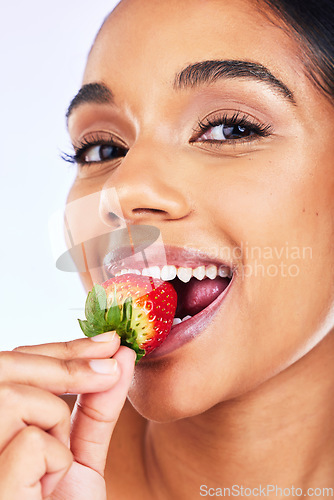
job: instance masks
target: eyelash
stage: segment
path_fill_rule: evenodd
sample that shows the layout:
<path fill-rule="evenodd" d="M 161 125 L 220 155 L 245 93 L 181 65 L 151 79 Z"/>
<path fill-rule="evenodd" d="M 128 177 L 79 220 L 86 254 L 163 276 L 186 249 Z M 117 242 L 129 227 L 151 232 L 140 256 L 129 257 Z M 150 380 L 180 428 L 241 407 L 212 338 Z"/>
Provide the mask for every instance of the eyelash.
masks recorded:
<path fill-rule="evenodd" d="M 236 111 L 231 117 L 225 113 L 206 118 L 198 121 L 197 129 L 193 129 L 196 137 L 189 142 L 193 143 L 198 142 L 220 145 L 225 144 L 250 142 L 257 139 L 269 136 L 271 132 L 271 125 L 253 121 L 246 115 Z M 71 163 L 80 165 L 81 167 L 107 162 L 112 160 L 90 161 L 83 160 L 84 155 L 90 148 L 98 146 L 109 146 L 115 148 L 115 151 L 119 150 L 121 154 L 114 159 L 127 155 L 128 150 L 122 145 L 117 144 L 114 137 L 110 134 L 107 140 L 105 134 L 101 135 L 97 133 L 87 138 L 82 139 L 80 143 L 74 147 L 75 151 L 74 154 L 62 153 L 61 157 L 66 161 Z M 216 139 L 208 139 L 201 141 L 200 138 L 209 130 L 217 126 L 234 127 L 242 127 L 248 130 L 251 135 L 245 138 L 220 140 Z"/>
<path fill-rule="evenodd" d="M 112 147 L 116 150 L 122 151 L 124 154 L 118 156 L 120 157 L 125 156 L 128 151 L 125 146 L 116 143 L 114 136 L 110 134 L 107 134 L 110 138 L 106 139 L 106 132 L 103 136 L 97 133 L 89 136 L 89 138 L 83 138 L 78 145 L 74 145 L 74 154 L 64 153 L 61 154 L 62 159 L 69 163 L 76 164 L 83 166 L 99 163 L 103 163 L 103 161 L 99 162 L 94 161 L 90 162 L 83 159 L 84 155 L 90 148 L 98 146 L 108 146 Z M 109 159 L 104 161 L 110 161 Z"/>
<path fill-rule="evenodd" d="M 266 137 L 270 135 L 271 131 L 271 125 L 253 121 L 249 117 L 249 116 L 240 112 L 235 112 L 231 117 L 226 113 L 216 115 L 212 117 L 208 117 L 203 120 L 199 120 L 198 129 L 194 131 L 196 135 L 195 139 L 191 141 L 192 143 L 196 142 L 204 142 L 220 144 L 224 143 L 249 142 L 253 140 L 257 137 Z M 238 139 L 210 140 L 200 141 L 200 137 L 210 129 L 222 125 L 226 127 L 245 127 L 249 132 L 254 134 L 253 139 L 247 138 Z"/>

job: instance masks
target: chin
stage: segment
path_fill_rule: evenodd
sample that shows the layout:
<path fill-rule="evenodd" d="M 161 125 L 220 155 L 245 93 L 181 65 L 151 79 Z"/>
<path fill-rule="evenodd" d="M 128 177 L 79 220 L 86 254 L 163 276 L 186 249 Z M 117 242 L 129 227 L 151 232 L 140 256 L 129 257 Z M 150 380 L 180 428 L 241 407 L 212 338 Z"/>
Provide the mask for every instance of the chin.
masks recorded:
<path fill-rule="evenodd" d="M 131 388 L 128 395 L 128 398 L 132 405 L 139 414 L 147 420 L 160 423 L 168 423 L 183 419 L 192 417 L 201 413 L 191 406 L 187 407 L 185 403 L 177 398 L 171 399 L 168 395 L 159 393 L 149 395 L 149 397 L 145 396 L 134 388 Z"/>
<path fill-rule="evenodd" d="M 171 388 L 166 387 L 166 382 L 158 382 L 161 377 L 161 370 L 160 363 L 156 363 L 156 367 L 151 365 L 149 370 L 146 366 L 136 366 L 134 377 L 128 393 L 128 398 L 133 406 L 139 414 L 148 420 L 164 423 L 177 420 L 183 417 L 183 412 L 179 405 L 179 398 Z"/>
<path fill-rule="evenodd" d="M 136 367 L 135 374 L 128 395 L 129 400 L 138 413 L 146 419 L 152 421 L 163 423 L 167 423 L 196 416 L 205 412 L 218 403 L 220 398 L 216 400 L 214 390 L 211 394 L 207 384 L 200 384 L 198 379 L 189 372 L 187 377 L 182 374 L 179 363 L 173 363 L 169 360 L 165 359 L 154 363 L 144 364 Z"/>

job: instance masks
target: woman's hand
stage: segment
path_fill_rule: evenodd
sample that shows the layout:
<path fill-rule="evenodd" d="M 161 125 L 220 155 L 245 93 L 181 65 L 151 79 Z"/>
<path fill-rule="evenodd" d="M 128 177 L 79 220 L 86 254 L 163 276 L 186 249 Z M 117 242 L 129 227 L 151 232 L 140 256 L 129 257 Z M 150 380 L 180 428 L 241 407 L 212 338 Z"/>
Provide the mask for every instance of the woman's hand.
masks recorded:
<path fill-rule="evenodd" d="M 119 337 L 109 332 L 94 338 L 77 340 L 66 343 L 57 343 L 23 347 L 0 353 L 0 498 L 4 500 L 40 500 L 48 498 L 55 500 L 106 500 L 106 489 L 103 476 L 110 439 L 126 397 L 134 369 L 135 352 L 125 347 L 120 347 Z M 57 396 L 65 393 L 79 394 L 71 419 L 70 411 L 66 403 Z"/>

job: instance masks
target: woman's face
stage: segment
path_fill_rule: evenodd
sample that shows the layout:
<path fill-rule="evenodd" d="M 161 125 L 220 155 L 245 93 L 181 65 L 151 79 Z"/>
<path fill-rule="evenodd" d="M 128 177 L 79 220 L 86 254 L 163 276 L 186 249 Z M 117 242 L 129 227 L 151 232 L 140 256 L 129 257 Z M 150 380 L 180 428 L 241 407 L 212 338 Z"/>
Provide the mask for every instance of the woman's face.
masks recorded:
<path fill-rule="evenodd" d="M 234 270 L 232 283 L 210 322 L 191 338 L 185 324 L 183 330 L 187 342 L 160 356 L 144 358 L 137 366 L 130 394 L 131 403 L 146 417 L 163 421 L 198 414 L 219 403 L 248 391 L 279 373 L 312 349 L 333 328 L 334 168 L 334 109 L 308 79 L 299 47 L 277 21 L 273 22 L 250 1 L 237 0 L 146 1 L 124 0 L 104 24 L 89 56 L 83 84 L 101 82 L 112 91 L 112 99 L 105 93 L 88 92 L 72 106 L 68 128 L 74 145 L 84 144 L 87 150 L 80 157 L 92 163 L 79 165 L 77 176 L 69 196 L 69 202 L 94 193 L 102 200 L 104 222 L 114 222 L 107 197 L 116 190 L 124 217 L 129 224 L 147 224 L 158 227 L 165 245 L 199 250 L 215 263 L 228 265 Z M 88 240 L 102 221 L 98 210 L 83 221 L 77 220 L 77 228 Z M 111 135 L 118 149 L 93 145 L 110 142 Z M 182 70 L 196 64 L 193 68 L 177 80 Z"/>

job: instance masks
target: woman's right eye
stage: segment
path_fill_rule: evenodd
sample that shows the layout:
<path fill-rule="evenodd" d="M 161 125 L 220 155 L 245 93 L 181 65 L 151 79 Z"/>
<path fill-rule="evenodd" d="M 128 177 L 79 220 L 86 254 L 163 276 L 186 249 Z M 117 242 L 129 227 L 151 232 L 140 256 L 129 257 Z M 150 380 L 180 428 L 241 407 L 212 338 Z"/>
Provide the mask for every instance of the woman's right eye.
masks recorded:
<path fill-rule="evenodd" d="M 76 163 L 81 164 L 99 163 L 104 162 L 111 161 L 118 158 L 123 157 L 127 154 L 127 149 L 123 148 L 110 144 L 99 144 L 90 146 L 87 145 L 83 148 L 78 148 L 75 154 L 75 159 Z"/>

